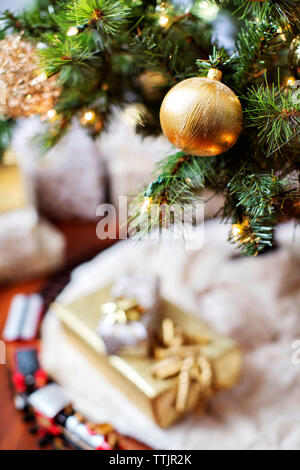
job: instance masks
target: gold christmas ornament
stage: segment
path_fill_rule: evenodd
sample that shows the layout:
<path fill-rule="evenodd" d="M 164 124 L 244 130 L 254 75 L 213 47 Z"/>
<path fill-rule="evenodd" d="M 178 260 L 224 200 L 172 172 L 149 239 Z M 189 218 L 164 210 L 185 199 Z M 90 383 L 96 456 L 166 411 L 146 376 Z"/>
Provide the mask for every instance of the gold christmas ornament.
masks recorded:
<path fill-rule="evenodd" d="M 294 74 L 297 79 L 300 79 L 300 35 L 298 35 L 291 43 L 289 51 L 288 59 L 288 63 L 291 70 Z"/>
<path fill-rule="evenodd" d="M 0 41 L 0 114 L 6 117 L 16 118 L 23 117 L 28 117 L 34 114 L 45 114 L 54 107 L 56 101 L 60 94 L 60 89 L 57 85 L 54 77 L 47 79 L 46 74 L 41 72 L 38 68 L 35 53 L 35 47 L 20 36 L 11 35 Z"/>
<path fill-rule="evenodd" d="M 210 69 L 206 77 L 196 77 L 184 80 L 173 87 L 167 94 L 162 103 L 160 111 L 160 120 L 163 133 L 174 146 L 189 154 L 199 156 L 212 156 L 220 154 L 226 151 L 234 145 L 242 130 L 242 108 L 239 100 L 233 91 L 220 82 L 223 73 L 215 69 Z"/>
<path fill-rule="evenodd" d="M 155 71 L 148 70 L 139 75 L 138 79 L 143 92 L 148 99 L 153 100 L 157 100 L 161 98 L 162 92 L 162 87 L 166 86 L 167 82 L 166 77 L 162 73 Z"/>

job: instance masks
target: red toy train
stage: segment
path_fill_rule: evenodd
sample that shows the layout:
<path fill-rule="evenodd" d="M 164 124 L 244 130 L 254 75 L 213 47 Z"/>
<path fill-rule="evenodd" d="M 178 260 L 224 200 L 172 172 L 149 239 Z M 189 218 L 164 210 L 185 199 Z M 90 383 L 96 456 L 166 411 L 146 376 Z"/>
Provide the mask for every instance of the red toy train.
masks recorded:
<path fill-rule="evenodd" d="M 81 414 L 75 413 L 69 401 L 66 397 L 61 387 L 57 384 L 53 382 L 38 390 L 31 394 L 28 400 L 34 412 L 37 428 L 37 432 L 42 436 L 41 444 L 50 440 L 54 443 L 55 447 L 60 447 L 65 442 L 78 449 L 89 450 L 111 450 L 116 443 L 114 430 L 108 425 L 95 425 L 85 421 Z"/>
<path fill-rule="evenodd" d="M 89 422 L 80 414 L 75 412 L 70 402 L 59 385 L 49 381 L 47 374 L 40 366 L 37 348 L 19 348 L 14 351 L 12 356 L 10 376 L 16 409 L 25 411 L 25 419 L 35 423 L 30 432 L 39 434 L 39 444 L 42 446 L 48 443 L 52 443 L 56 449 L 63 449 L 67 446 L 80 450 L 111 450 L 118 447 L 117 433 L 109 423 L 96 424 Z"/>
<path fill-rule="evenodd" d="M 10 377 L 13 390 L 15 407 L 20 410 L 25 409 L 28 405 L 28 396 L 36 390 L 45 386 L 48 381 L 47 373 L 41 368 L 38 357 L 38 352 L 36 348 L 28 348 L 20 348 L 15 350 L 13 354 L 11 368 Z"/>

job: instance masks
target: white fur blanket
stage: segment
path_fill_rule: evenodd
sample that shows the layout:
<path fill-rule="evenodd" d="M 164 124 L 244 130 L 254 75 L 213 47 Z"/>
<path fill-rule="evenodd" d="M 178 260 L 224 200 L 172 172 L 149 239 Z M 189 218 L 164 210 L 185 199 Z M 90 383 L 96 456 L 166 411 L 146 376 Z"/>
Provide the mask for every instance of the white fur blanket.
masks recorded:
<path fill-rule="evenodd" d="M 160 275 L 163 295 L 204 319 L 222 332 L 236 339 L 244 350 L 244 362 L 241 382 L 232 390 L 220 393 L 213 398 L 206 414 L 202 416 L 193 415 L 167 430 L 161 430 L 98 373 L 87 360 L 68 343 L 57 319 L 50 313 L 43 324 L 43 347 L 42 358 L 44 365 L 64 387 L 78 409 L 94 420 L 108 420 L 122 432 L 135 437 L 155 448 L 166 449 L 300 449 L 300 360 L 298 365 L 292 361 L 292 343 L 300 337 L 300 240 L 294 237 L 292 224 L 283 225 L 278 230 L 279 249 L 254 259 L 236 258 L 232 247 L 226 243 L 226 233 L 229 229 L 213 221 L 205 224 L 205 242 L 203 250 L 185 253 L 179 243 L 157 245 L 150 241 L 137 246 L 132 240 L 121 242 L 75 270 L 71 282 L 60 296 L 61 302 L 68 302 L 109 282 L 119 270 L 147 269 Z"/>

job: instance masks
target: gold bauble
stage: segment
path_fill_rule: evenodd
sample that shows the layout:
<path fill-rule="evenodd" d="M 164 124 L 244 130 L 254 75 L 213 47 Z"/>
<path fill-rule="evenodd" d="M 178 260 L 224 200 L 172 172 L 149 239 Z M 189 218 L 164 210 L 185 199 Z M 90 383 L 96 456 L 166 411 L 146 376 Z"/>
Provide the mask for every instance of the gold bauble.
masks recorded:
<path fill-rule="evenodd" d="M 160 111 L 160 120 L 163 133 L 174 146 L 189 154 L 199 156 L 212 156 L 220 154 L 226 151 L 234 145 L 242 130 L 242 108 L 239 100 L 233 91 L 219 81 L 222 75 L 220 71 L 214 69 L 210 69 L 207 77 L 196 77 L 184 80 L 173 87 L 167 94 L 162 103 Z"/>
<path fill-rule="evenodd" d="M 60 88 L 57 86 L 55 77 L 47 79 L 47 76 L 38 69 L 35 53 L 36 49 L 32 44 L 16 35 L 10 35 L 0 41 L 0 115 L 11 118 L 28 117 L 34 114 L 44 114 L 48 111 L 53 108 L 60 93 Z"/>
<path fill-rule="evenodd" d="M 289 51 L 288 60 L 289 66 L 297 79 L 300 79 L 300 35 L 298 35 L 291 43 Z"/>
<path fill-rule="evenodd" d="M 139 75 L 138 79 L 141 87 L 145 96 L 150 100 L 154 100 L 161 99 L 162 92 L 162 88 L 166 86 L 167 82 L 167 78 L 161 73 L 156 71 L 148 70 Z"/>

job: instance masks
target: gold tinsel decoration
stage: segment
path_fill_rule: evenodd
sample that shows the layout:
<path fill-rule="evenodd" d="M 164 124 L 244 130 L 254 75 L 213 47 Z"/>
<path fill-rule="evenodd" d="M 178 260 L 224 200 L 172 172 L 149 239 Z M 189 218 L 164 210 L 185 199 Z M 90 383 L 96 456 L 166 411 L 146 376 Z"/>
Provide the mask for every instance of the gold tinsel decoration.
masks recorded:
<path fill-rule="evenodd" d="M 222 72 L 213 68 L 208 71 L 207 77 L 196 77 L 187 79 L 180 82 L 169 91 L 163 100 L 160 111 L 160 120 L 163 133 L 174 146 L 189 154 L 199 156 L 211 156 L 218 155 L 226 151 L 234 145 L 242 130 L 242 108 L 239 100 L 233 91 L 221 82 Z"/>
<path fill-rule="evenodd" d="M 47 76 L 39 70 L 35 53 L 37 48 L 17 35 L 10 35 L 0 41 L 0 115 L 10 118 L 28 117 L 34 114 L 43 114 L 53 108 L 60 93 L 60 88 L 57 86 L 55 77 L 47 78 Z"/>

